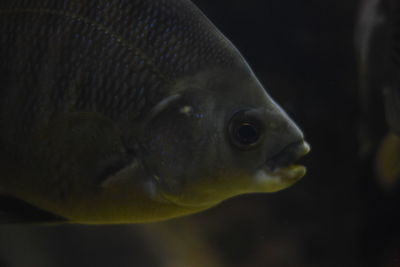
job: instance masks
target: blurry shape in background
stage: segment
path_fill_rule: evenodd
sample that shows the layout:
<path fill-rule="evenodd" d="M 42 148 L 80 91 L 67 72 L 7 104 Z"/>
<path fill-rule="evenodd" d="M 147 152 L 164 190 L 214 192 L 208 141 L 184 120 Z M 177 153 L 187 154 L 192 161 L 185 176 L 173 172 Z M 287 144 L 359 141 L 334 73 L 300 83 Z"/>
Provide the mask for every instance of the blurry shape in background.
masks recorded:
<path fill-rule="evenodd" d="M 360 113 L 360 123 L 358 132 L 359 136 L 360 151 L 361 157 L 370 154 L 376 144 L 375 143 L 374 137 L 380 134 L 376 134 L 375 126 L 379 123 L 375 120 L 382 120 L 382 117 L 377 119 L 376 112 L 381 110 L 379 105 L 382 97 L 382 90 L 381 85 L 382 77 L 382 67 L 384 64 L 384 50 L 385 43 L 381 41 L 386 34 L 385 19 L 380 10 L 380 0 L 365 0 L 361 2 L 356 26 L 355 39 L 355 45 L 358 68 L 358 85 Z"/>
<path fill-rule="evenodd" d="M 384 126 L 382 125 L 383 117 L 377 116 L 384 105 L 386 121 L 390 131 L 381 143 L 377 157 L 377 173 L 381 183 L 385 188 L 395 186 L 396 181 L 400 179 L 400 150 L 398 134 L 400 134 L 400 3 L 396 0 L 366 0 L 361 3 L 356 31 L 356 49 L 358 61 L 359 81 L 360 115 L 361 115 L 359 132 L 360 142 L 360 151 L 362 155 L 370 154 L 378 145 L 377 137 Z"/>

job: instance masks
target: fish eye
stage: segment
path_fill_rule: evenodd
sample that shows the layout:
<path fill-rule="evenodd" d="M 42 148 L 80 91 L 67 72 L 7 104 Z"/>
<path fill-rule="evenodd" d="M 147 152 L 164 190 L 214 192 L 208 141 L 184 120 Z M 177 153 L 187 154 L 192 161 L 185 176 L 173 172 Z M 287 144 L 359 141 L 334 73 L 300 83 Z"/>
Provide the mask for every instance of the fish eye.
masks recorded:
<path fill-rule="evenodd" d="M 236 128 L 234 133 L 236 138 L 240 143 L 244 145 L 248 145 L 253 144 L 257 142 L 259 138 L 259 131 L 257 127 L 247 122 L 244 122 Z"/>
<path fill-rule="evenodd" d="M 234 145 L 240 149 L 249 149 L 253 148 L 260 143 L 262 135 L 262 131 L 261 122 L 259 118 L 250 112 L 244 110 L 236 113 L 232 118 L 229 124 L 228 130 L 228 134 L 233 145 Z"/>

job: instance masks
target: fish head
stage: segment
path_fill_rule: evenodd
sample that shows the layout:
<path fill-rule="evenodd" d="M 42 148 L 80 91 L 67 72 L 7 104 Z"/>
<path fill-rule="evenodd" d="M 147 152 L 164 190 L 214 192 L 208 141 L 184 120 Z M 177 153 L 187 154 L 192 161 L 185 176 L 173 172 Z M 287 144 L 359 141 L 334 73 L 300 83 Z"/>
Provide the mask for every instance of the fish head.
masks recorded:
<path fill-rule="evenodd" d="M 292 164 L 299 158 L 308 153 L 309 148 L 300 129 L 272 99 L 249 68 L 214 69 L 180 78 L 170 85 L 172 95 L 161 101 L 163 108 L 158 108 L 157 114 L 148 123 L 144 139 L 147 151 L 146 164 L 153 180 L 156 194 L 165 200 L 181 206 L 208 207 L 239 194 L 261 192 L 274 192 L 289 187 L 305 175 L 305 167 Z"/>

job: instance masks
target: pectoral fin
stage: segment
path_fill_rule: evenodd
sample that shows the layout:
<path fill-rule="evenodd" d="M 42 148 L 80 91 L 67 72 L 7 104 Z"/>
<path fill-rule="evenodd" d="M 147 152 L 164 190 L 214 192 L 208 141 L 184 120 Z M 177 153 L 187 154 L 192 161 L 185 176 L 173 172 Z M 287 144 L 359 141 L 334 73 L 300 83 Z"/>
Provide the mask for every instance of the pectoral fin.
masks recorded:
<path fill-rule="evenodd" d="M 109 177 L 131 164 L 135 157 L 132 153 L 128 153 L 127 149 L 124 144 L 121 133 L 113 121 L 99 113 L 89 112 L 75 112 L 77 113 L 66 114 L 54 123 L 50 125 L 47 136 L 51 143 L 45 161 L 48 169 L 50 165 L 57 176 L 78 188 L 82 188 L 86 186 L 93 188 L 102 183 Z"/>

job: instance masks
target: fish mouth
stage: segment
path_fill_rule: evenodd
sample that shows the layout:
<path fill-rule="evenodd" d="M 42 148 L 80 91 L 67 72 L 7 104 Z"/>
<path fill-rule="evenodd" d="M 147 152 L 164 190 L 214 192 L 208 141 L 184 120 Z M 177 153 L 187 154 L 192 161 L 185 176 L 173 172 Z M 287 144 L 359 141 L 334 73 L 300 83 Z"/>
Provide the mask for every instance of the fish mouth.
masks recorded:
<path fill-rule="evenodd" d="M 286 188 L 292 185 L 301 179 L 306 173 L 306 167 L 299 164 L 294 164 L 298 159 L 309 153 L 310 147 L 308 143 L 302 140 L 302 141 L 292 143 L 287 146 L 280 152 L 265 162 L 258 170 L 255 175 L 255 179 L 258 186 L 265 192 L 275 192 Z"/>
<path fill-rule="evenodd" d="M 295 162 L 310 152 L 310 147 L 308 143 L 302 140 L 301 141 L 295 142 L 292 143 L 288 145 L 277 154 L 272 157 L 265 162 L 265 165 L 273 171 L 277 170 L 278 169 L 284 169 L 289 167 Z"/>

